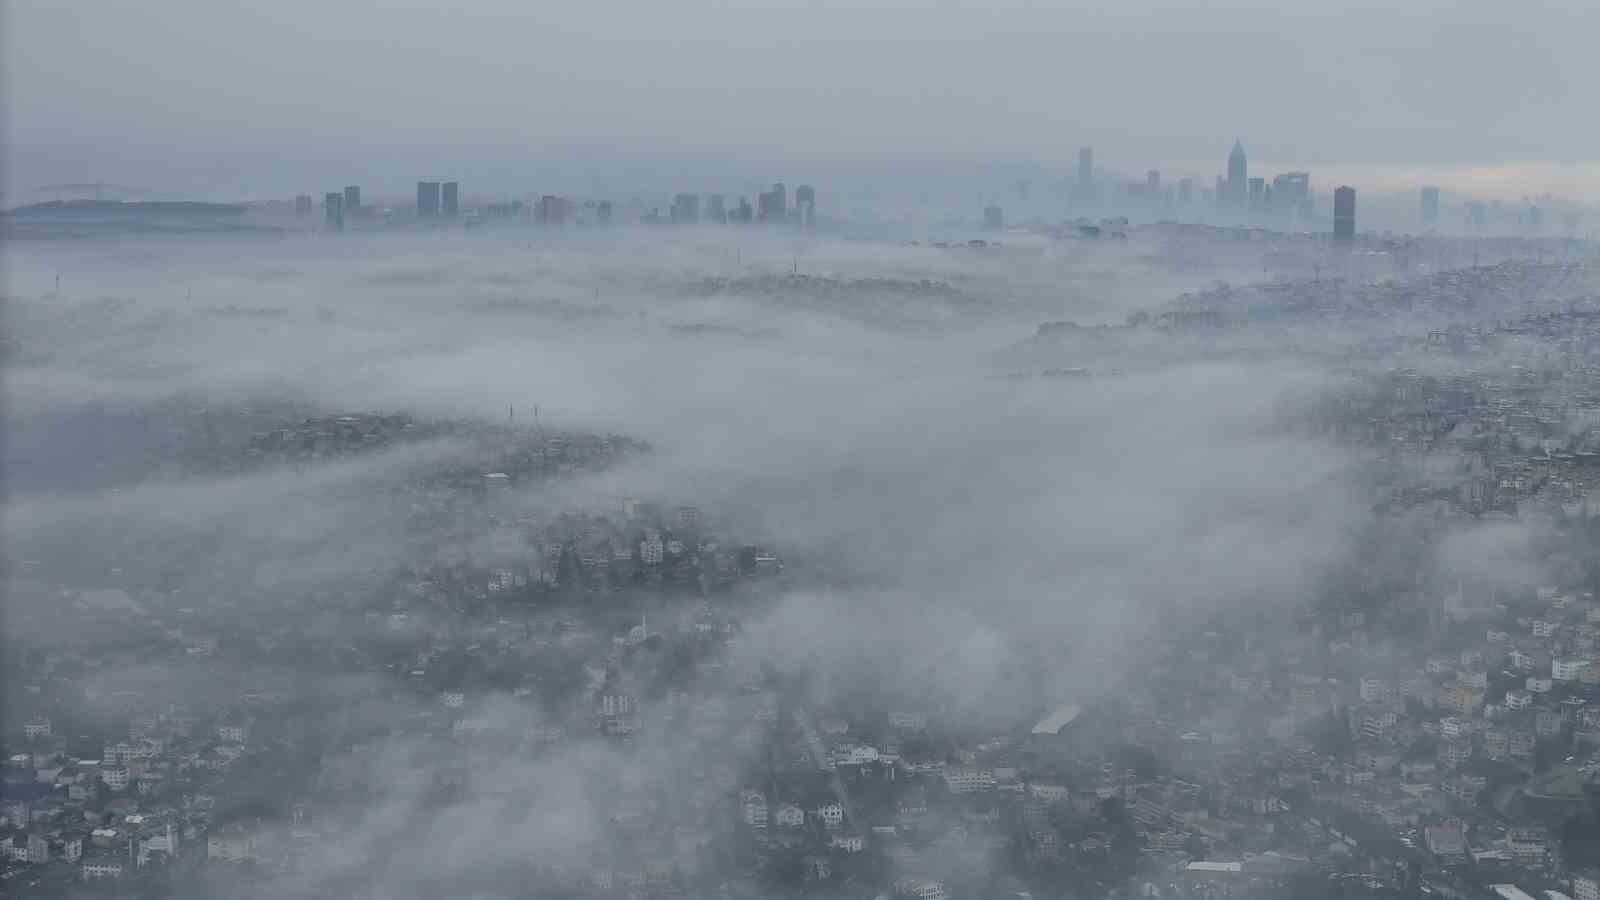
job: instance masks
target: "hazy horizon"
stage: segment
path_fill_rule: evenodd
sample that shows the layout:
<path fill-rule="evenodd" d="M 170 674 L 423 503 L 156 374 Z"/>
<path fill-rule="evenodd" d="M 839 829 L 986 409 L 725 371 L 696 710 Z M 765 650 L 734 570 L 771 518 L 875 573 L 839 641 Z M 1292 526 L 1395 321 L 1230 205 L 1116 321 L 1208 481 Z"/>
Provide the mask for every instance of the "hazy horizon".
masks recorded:
<path fill-rule="evenodd" d="M 1116 8 L 905 2 L 811 4 L 779 0 L 754 5 L 621 3 L 541 8 L 492 1 L 455 14 L 412 3 L 378 3 L 359 10 L 306 3 L 161 5 L 21 2 L 8 14 L 9 142 L 6 206 L 25 202 L 44 183 L 103 181 L 232 199 L 265 199 L 345 181 L 398 186 L 429 176 L 459 177 L 469 190 L 511 194 L 545 185 L 643 190 L 680 168 L 689 180 L 715 174 L 773 180 L 810 168 L 869 180 L 907 161 L 960 177 L 984 166 L 1035 167 L 1047 177 L 1070 177 L 1079 146 L 1093 145 L 1102 168 L 1138 177 L 1148 167 L 1208 184 L 1236 136 L 1246 141 L 1255 174 L 1309 168 L 1317 181 L 1396 191 L 1423 182 L 1504 199 L 1553 192 L 1591 199 L 1600 189 L 1600 131 L 1575 88 L 1599 76 L 1577 4 L 1416 3 L 1399 10 L 1370 2 L 1328 10 L 1313 4 L 1234 3 L 1197 10 L 1180 3 L 1143 0 Z"/>

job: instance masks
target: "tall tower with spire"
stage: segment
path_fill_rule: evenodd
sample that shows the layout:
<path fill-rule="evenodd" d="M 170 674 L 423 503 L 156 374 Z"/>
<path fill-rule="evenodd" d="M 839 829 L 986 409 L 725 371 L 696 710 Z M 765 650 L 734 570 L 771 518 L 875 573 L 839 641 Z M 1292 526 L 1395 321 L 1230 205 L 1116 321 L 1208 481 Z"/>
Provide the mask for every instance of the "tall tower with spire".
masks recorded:
<path fill-rule="evenodd" d="M 1240 140 L 1236 139 L 1228 158 L 1227 190 L 1229 199 L 1229 205 L 1238 208 L 1243 208 L 1246 204 L 1248 188 L 1248 170 L 1246 153 Z"/>

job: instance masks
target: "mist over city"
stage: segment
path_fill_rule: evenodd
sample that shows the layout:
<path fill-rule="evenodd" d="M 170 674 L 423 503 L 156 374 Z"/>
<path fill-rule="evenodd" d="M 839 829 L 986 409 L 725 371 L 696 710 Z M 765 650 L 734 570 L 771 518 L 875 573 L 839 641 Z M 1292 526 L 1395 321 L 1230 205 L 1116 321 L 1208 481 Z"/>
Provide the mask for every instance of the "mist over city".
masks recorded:
<path fill-rule="evenodd" d="M 828 3 L 524 5 L 14 2 L 6 5 L 0 299 L 0 897 L 423 900 L 1075 900 L 1223 898 L 1600 899 L 1600 135 L 1582 89 L 1596 79 L 1588 11 L 1573 3 L 1263 4 Z"/>

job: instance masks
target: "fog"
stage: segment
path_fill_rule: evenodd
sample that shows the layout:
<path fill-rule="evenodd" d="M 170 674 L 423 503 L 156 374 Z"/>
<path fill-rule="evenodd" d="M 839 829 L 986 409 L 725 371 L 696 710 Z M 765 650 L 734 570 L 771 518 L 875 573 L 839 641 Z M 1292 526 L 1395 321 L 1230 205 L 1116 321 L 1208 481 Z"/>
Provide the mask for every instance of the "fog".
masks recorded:
<path fill-rule="evenodd" d="M 142 448 L 74 444 L 73 421 L 142 410 L 183 394 L 215 409 L 279 395 L 330 413 L 374 409 L 489 421 L 537 414 L 546 426 L 626 433 L 650 442 L 652 452 L 617 469 L 519 496 L 529 508 L 584 508 L 635 495 L 691 504 L 746 523 L 796 561 L 810 559 L 822 580 L 778 599 L 735 653 L 809 675 L 821 703 L 851 694 L 853 678 L 872 677 L 885 698 L 931 697 L 957 721 L 1005 724 L 1061 702 L 1091 703 L 1129 674 L 1154 632 L 1243 603 L 1292 608 L 1367 514 L 1327 484 L 1348 461 L 1329 445 L 1265 433 L 1273 402 L 1283 387 L 1318 377 L 1290 366 L 1251 370 L 1229 363 L 1191 363 L 1082 384 L 1009 380 L 990 354 L 1028 336 L 1041 318 L 1121 319 L 1151 293 L 1183 281 L 1125 254 L 1087 264 L 1055 250 L 1010 266 L 931 247 L 875 247 L 817 240 L 802 248 L 761 237 L 728 241 L 640 234 L 550 239 L 287 241 L 255 243 L 155 241 L 18 248 L 11 253 L 10 473 L 5 533 L 22 577 L 64 566 L 80 589 L 116 583 L 126 547 L 199 546 L 208 559 L 256 558 L 249 583 L 219 582 L 202 568 L 179 572 L 170 586 L 185 604 L 232 604 L 254 595 L 311 617 L 344 586 L 430 541 L 396 525 L 387 500 L 361 489 L 452 449 L 431 444 L 308 469 L 199 477 L 123 468 L 103 483 L 60 466 L 64 454 L 92 471 L 97 456 Z M 708 296 L 691 288 L 707 277 L 781 270 L 798 259 L 818 278 L 934 279 L 956 287 L 951 296 L 865 296 L 837 309 L 724 290 Z M 400 795 L 362 814 L 374 829 L 415 799 Z M 536 784 L 547 775 L 518 770 L 484 777 Z M 10 620 L 24 639 L 32 616 L 22 611 Z M 558 828 L 564 841 L 581 843 L 582 829 Z M 563 773 L 559 759 L 538 763 L 539 771 Z M 541 812 L 528 827 L 555 828 Z"/>
<path fill-rule="evenodd" d="M 1496 885 L 1600 897 L 1600 363 L 1600 270 L 1582 218 L 1597 191 L 1586 10 L 1569 3 L 1133 4 L 716 3 L 564 5 L 18 3 L 6 8 L 6 189 L 0 216 L 0 895 L 145 897 L 1070 900 L 1127 897 L 1480 897 Z M 1316 188 L 1273 208 L 1266 180 L 1209 188 L 1235 135 L 1249 145 L 1252 175 L 1313 168 Z M 683 191 L 753 197 L 780 179 L 822 199 L 733 221 Z M 1361 230 L 1330 213 L 1329 187 L 1361 187 Z M 418 178 L 460 179 L 442 209 L 409 200 Z M 1443 187 L 1445 216 L 1418 203 L 1423 181 Z"/>

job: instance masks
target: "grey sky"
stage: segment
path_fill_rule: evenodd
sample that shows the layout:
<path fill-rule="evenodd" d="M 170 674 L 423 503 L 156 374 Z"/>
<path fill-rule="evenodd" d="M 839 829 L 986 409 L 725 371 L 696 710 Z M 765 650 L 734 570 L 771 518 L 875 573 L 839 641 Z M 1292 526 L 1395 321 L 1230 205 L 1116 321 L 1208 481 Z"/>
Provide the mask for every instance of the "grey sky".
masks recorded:
<path fill-rule="evenodd" d="M 354 156 L 379 181 L 466 167 L 484 183 L 521 162 L 582 157 L 882 164 L 889 160 L 1026 161 L 1066 172 L 1078 144 L 1093 143 L 1110 166 L 1210 175 L 1236 135 L 1262 164 L 1440 170 L 1556 163 L 1592 178 L 1600 131 L 1581 90 L 1598 79 L 1592 10 L 1577 0 L 1310 3 L 1294 0 L 1194 4 L 1159 0 L 1089 3 L 791 0 L 609 0 L 569 3 L 481 0 L 457 9 L 431 2 L 12 0 L 8 29 L 11 194 L 49 180 L 119 180 L 173 190 L 185 179 L 274 192 L 297 179 L 340 178 Z"/>

